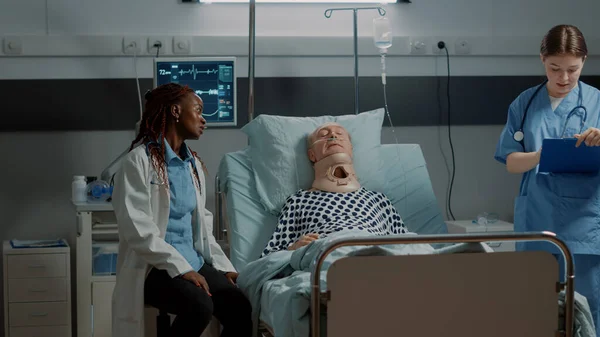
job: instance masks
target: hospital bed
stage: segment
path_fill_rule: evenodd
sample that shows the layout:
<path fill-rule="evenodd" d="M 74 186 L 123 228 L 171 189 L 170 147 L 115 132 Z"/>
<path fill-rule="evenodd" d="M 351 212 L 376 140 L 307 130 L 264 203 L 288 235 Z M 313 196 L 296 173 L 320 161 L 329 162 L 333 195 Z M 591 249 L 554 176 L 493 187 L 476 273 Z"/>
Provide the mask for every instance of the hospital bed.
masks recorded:
<path fill-rule="evenodd" d="M 375 147 L 384 163 L 374 174 L 383 175 L 385 183 L 381 188 L 395 206 L 410 231 L 418 234 L 386 237 L 343 238 L 324 243 L 312 260 L 308 289 L 310 293 L 310 336 L 507 336 L 573 336 L 574 314 L 573 262 L 568 247 L 551 233 L 511 233 L 448 235 L 432 186 L 420 146 L 415 144 L 387 144 Z M 265 208 L 264 199 L 257 190 L 257 177 L 255 168 L 262 164 L 253 161 L 253 146 L 261 146 L 250 139 L 250 145 L 242 150 L 226 154 L 221 161 L 215 182 L 216 204 L 214 233 L 218 240 L 225 239 L 229 242 L 231 261 L 237 269 L 246 272 L 247 266 L 257 260 L 277 225 L 277 215 Z M 464 254 L 406 254 L 402 255 L 364 254 L 344 256 L 327 265 L 326 261 L 336 249 L 357 246 L 399 244 L 408 245 L 434 244 L 437 249 L 451 251 L 457 247 L 469 247 Z M 259 327 L 262 335 L 279 337 L 282 332 L 275 331 L 282 308 L 277 299 L 282 288 L 289 286 L 284 277 L 270 280 L 261 285 Z M 561 282 L 557 260 L 548 252 L 492 252 L 477 249 L 487 242 L 541 240 L 550 242 L 562 251 L 566 265 L 566 278 Z M 564 307 L 558 307 L 560 297 L 564 295 Z M 563 314 L 559 324 L 559 309 Z"/>
<path fill-rule="evenodd" d="M 306 279 L 308 296 L 309 328 L 303 335 L 336 337 L 369 336 L 571 336 L 593 336 L 593 328 L 581 324 L 590 314 L 586 303 L 574 291 L 574 268 L 571 254 L 567 246 L 552 233 L 512 233 L 448 235 L 432 187 L 420 146 L 414 144 L 378 145 L 370 151 L 383 159 L 375 172 L 365 171 L 371 176 L 384 176 L 383 183 L 373 189 L 387 194 L 409 229 L 418 235 L 325 239 L 310 259 L 310 277 Z M 276 153 L 265 159 L 255 155 L 265 143 L 249 137 L 249 146 L 242 150 L 226 154 L 222 159 L 215 180 L 215 221 L 213 229 L 216 239 L 228 241 L 230 260 L 241 273 L 251 272 L 249 267 L 257 262 L 277 223 L 277 216 L 264 183 L 271 178 L 264 175 L 265 161 L 281 160 Z M 273 329 L 279 323 L 277 313 L 282 311 L 280 289 L 293 286 L 285 282 L 294 278 L 294 274 L 285 277 L 280 275 L 260 285 L 260 299 L 252 304 L 257 310 L 258 331 L 264 336 L 293 335 L 294 326 Z M 543 240 L 558 247 L 564 258 L 565 278 L 560 280 L 557 258 L 546 252 L 507 252 L 487 253 L 485 242 Z M 360 254 L 339 255 L 337 260 L 327 260 L 343 248 L 401 244 L 404 248 L 425 243 L 436 244 L 440 254 L 383 254 L 381 250 L 354 250 Z M 249 0 L 248 113 L 250 124 L 254 123 L 255 13 L 256 0 Z M 279 132 L 298 131 L 297 125 L 281 123 Z M 293 146 L 287 150 L 306 154 L 302 147 Z M 366 175 L 356 168 L 362 181 Z M 281 182 L 279 177 L 272 177 L 275 183 Z M 285 165 L 273 173 L 286 170 Z M 355 110 L 359 111 L 357 97 Z M 576 297 L 578 311 L 575 317 Z M 370 133 L 367 127 L 362 133 Z M 321 123 L 326 121 L 315 117 Z"/>

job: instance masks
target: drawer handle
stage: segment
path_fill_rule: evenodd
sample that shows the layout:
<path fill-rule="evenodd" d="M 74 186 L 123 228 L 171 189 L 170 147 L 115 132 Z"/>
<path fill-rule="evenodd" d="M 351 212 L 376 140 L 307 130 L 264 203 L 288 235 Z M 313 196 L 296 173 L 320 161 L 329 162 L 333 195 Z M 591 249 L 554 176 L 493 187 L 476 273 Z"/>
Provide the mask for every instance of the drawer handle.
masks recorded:
<path fill-rule="evenodd" d="M 500 247 L 502 243 L 500 242 L 487 242 L 487 244 L 491 247 Z"/>
<path fill-rule="evenodd" d="M 48 313 L 33 313 L 31 314 L 30 315 L 30 316 L 35 317 L 44 317 L 48 315 Z"/>
<path fill-rule="evenodd" d="M 28 291 L 35 293 L 39 293 L 46 292 L 49 290 L 47 289 L 31 289 Z"/>
<path fill-rule="evenodd" d="M 47 266 L 39 264 L 37 265 L 29 265 L 28 267 L 33 269 L 34 268 L 44 268 Z"/>

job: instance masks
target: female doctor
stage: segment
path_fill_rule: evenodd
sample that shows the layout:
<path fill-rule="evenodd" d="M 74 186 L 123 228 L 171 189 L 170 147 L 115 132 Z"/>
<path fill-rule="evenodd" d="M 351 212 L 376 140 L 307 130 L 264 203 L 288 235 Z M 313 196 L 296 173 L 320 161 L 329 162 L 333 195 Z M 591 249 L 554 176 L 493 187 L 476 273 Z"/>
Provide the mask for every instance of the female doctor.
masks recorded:
<path fill-rule="evenodd" d="M 113 204 L 119 227 L 119 248 L 116 284 L 113 295 L 113 337 L 144 337 L 143 311 L 146 304 L 176 315 L 168 335 L 180 337 L 198 337 L 208 325 L 214 314 L 223 326 L 222 336 L 252 336 L 251 304 L 234 284 L 238 274 L 212 235 L 212 214 L 205 208 L 206 186 L 202 163 L 184 141 L 188 139 L 198 139 L 204 131 L 206 121 L 202 116 L 203 102 L 190 88 L 175 84 L 165 84 L 146 94 L 146 103 L 139 134 L 132 143 L 130 152 L 115 177 Z"/>
<path fill-rule="evenodd" d="M 541 60 L 545 69 L 547 81 L 523 92 L 510 104 L 507 122 L 501 134 L 495 153 L 495 159 L 505 164 L 509 172 L 523 174 L 519 193 L 515 205 L 515 231 L 552 231 L 566 243 L 575 257 L 576 291 L 586 297 L 590 305 L 598 336 L 600 335 L 600 174 L 550 174 L 538 172 L 542 141 L 546 138 L 577 138 L 576 146 L 600 146 L 599 118 L 600 108 L 600 94 L 597 89 L 581 82 L 579 78 L 587 56 L 587 48 L 583 35 L 575 26 L 559 25 L 548 31 L 541 44 Z M 533 243 L 518 244 L 519 249 L 545 250 L 559 255 L 559 250 L 547 243 Z M 565 268 L 560 257 L 561 269 Z"/>

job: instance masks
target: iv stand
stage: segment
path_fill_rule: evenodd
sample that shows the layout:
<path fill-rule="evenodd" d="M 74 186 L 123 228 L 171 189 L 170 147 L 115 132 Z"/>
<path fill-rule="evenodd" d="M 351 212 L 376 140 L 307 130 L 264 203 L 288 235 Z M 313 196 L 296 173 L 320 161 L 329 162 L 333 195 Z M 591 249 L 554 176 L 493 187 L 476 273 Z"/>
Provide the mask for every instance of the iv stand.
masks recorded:
<path fill-rule="evenodd" d="M 359 10 L 366 10 L 377 9 L 380 16 L 385 16 L 386 12 L 383 8 L 379 7 L 363 7 L 359 8 L 337 8 L 327 9 L 324 14 L 326 18 L 331 18 L 333 11 L 351 10 L 353 11 L 354 37 L 354 75 L 355 97 L 355 101 L 354 105 L 355 109 L 355 114 L 359 114 L 359 97 L 358 74 L 358 58 L 357 35 L 358 35 L 357 28 L 357 18 Z"/>
<path fill-rule="evenodd" d="M 254 117 L 254 98 L 255 56 L 255 40 L 256 34 L 255 25 L 256 27 L 255 18 L 255 14 L 256 0 L 249 0 L 249 46 L 248 69 L 248 81 L 249 79 L 248 88 L 248 122 L 252 121 Z"/>

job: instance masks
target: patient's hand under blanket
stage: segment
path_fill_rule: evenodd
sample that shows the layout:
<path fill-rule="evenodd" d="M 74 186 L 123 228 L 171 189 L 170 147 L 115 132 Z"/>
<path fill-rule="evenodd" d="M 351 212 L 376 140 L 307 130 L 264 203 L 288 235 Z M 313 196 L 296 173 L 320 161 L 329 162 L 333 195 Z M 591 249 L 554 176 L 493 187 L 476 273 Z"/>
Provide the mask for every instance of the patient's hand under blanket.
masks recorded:
<path fill-rule="evenodd" d="M 402 219 L 390 201 L 384 194 L 361 188 L 357 191 L 346 193 L 335 193 L 316 190 L 314 191 L 301 190 L 288 198 L 285 205 L 280 213 L 276 229 L 261 256 L 262 257 L 276 251 L 284 250 L 303 236 L 312 233 L 318 234 L 321 239 L 334 232 L 351 231 L 362 231 L 375 235 L 403 234 L 408 232 Z"/>

